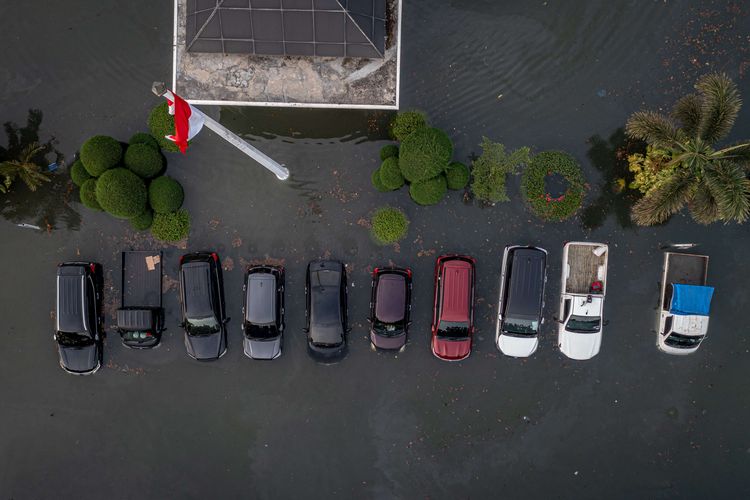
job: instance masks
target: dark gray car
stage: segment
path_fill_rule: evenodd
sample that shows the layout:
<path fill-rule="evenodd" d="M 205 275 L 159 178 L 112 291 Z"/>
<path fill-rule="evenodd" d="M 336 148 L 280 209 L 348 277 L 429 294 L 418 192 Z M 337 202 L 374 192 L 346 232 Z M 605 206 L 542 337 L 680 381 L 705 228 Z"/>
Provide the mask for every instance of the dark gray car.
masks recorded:
<path fill-rule="evenodd" d="M 243 345 L 245 355 L 253 359 L 271 360 L 280 356 L 282 352 L 284 323 L 284 271 L 282 267 L 261 265 L 249 268 L 246 274 L 244 282 L 243 330 L 244 338 Z"/>
<path fill-rule="evenodd" d="M 182 314 L 182 326 L 185 330 L 185 343 L 188 354 L 198 360 L 210 360 L 219 358 L 226 352 L 227 344 L 225 323 L 229 320 L 225 316 L 223 291 L 219 258 L 216 253 L 198 252 L 182 256 L 180 260 L 180 283 Z"/>
<path fill-rule="evenodd" d="M 100 285 L 99 265 L 95 263 L 81 262 L 60 263 L 57 271 L 56 316 L 56 330 L 53 338 L 57 341 L 60 365 L 68 373 L 79 375 L 91 374 L 97 371 L 101 365 L 102 353 L 102 337 L 99 311 Z"/>
<path fill-rule="evenodd" d="M 342 263 L 331 260 L 320 260 L 309 262 L 306 277 L 306 310 L 308 349 L 313 356 L 322 360 L 333 361 L 343 356 L 346 348 L 346 336 L 348 331 L 347 308 L 347 285 L 346 272 Z"/>

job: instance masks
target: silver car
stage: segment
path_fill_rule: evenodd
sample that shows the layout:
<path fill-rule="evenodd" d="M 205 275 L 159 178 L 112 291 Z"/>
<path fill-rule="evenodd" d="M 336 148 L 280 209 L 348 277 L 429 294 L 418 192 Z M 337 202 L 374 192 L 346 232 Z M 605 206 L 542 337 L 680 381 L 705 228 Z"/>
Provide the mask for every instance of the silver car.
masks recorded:
<path fill-rule="evenodd" d="M 279 357 L 282 351 L 284 323 L 284 271 L 282 267 L 265 265 L 251 266 L 246 273 L 243 288 L 244 294 L 243 317 L 244 351 L 245 355 L 252 359 L 269 360 Z"/>

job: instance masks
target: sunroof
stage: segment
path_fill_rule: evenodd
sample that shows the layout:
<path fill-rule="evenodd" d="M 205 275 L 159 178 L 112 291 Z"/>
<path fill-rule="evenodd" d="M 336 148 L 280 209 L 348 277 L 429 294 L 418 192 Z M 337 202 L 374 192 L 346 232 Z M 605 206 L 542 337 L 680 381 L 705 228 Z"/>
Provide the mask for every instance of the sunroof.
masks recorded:
<path fill-rule="evenodd" d="M 187 0 L 186 19 L 187 50 L 191 52 L 242 53 L 264 55 L 384 58 L 386 37 L 386 0 Z"/>

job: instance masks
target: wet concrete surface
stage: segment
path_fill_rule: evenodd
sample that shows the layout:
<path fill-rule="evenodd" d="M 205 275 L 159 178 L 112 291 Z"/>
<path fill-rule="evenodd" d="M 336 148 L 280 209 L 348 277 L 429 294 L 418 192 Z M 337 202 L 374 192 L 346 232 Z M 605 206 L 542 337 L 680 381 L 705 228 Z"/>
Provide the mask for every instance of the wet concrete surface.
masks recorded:
<path fill-rule="evenodd" d="M 612 215 L 595 231 L 583 230 L 580 220 L 542 225 L 519 202 L 518 177 L 508 183 L 512 202 L 489 208 L 463 203 L 461 192 L 453 192 L 437 207 L 416 207 L 405 192 L 379 194 L 369 184 L 388 115 L 382 113 L 241 109 L 208 110 L 293 172 L 290 181 L 281 183 L 206 130 L 184 156 L 170 155 L 168 171 L 182 182 L 194 224 L 187 250 L 216 250 L 222 255 L 229 316 L 229 352 L 217 362 L 199 363 L 187 358 L 178 325 L 177 261 L 184 249 L 158 244 L 108 216 L 84 209 L 62 181 L 34 196 L 19 191 L 3 199 L 0 231 L 2 328 L 0 332 L 0 495 L 4 498 L 418 498 L 663 498 L 746 497 L 750 492 L 747 470 L 750 461 L 747 327 L 741 313 L 750 306 L 745 248 L 750 242 L 747 226 L 697 226 L 682 214 L 661 228 L 623 229 Z M 609 137 L 636 108 L 669 106 L 704 70 L 723 69 L 736 79 L 744 96 L 750 95 L 744 71 L 748 48 L 731 37 L 749 30 L 746 8 L 732 2 L 484 2 L 407 2 L 404 8 L 403 108 L 420 107 L 455 140 L 458 161 L 478 152 L 482 134 L 515 147 L 565 148 L 581 161 L 591 186 L 587 201 L 598 197 L 601 174 L 587 158 L 589 136 Z M 89 135 L 105 133 L 124 140 L 141 129 L 156 98 L 149 93 L 151 81 L 170 79 L 171 8 L 169 3 L 68 2 L 65 9 L 37 1 L 1 8 L 0 27 L 13 48 L 0 71 L 3 118 L 23 123 L 30 107 L 45 111 L 40 137 L 55 136 L 68 158 Z M 159 348 L 144 352 L 123 348 L 115 331 L 107 334 L 104 368 L 92 377 L 73 377 L 61 372 L 52 338 L 55 264 L 65 260 L 95 259 L 105 266 L 106 326 L 111 327 L 119 293 L 119 251 L 163 248 L 168 329 Z M 555 322 L 563 242 L 583 238 L 608 242 L 611 250 L 605 332 L 601 354 L 587 363 L 568 360 L 556 349 Z M 698 353 L 683 359 L 658 353 L 654 344 L 662 243 L 688 241 L 710 256 L 709 283 L 716 287 L 709 337 Z M 513 243 L 539 244 L 550 251 L 549 279 L 540 349 L 528 361 L 502 357 L 492 343 L 502 248 Z M 429 351 L 433 263 L 441 252 L 465 252 L 477 257 L 477 330 L 473 355 L 462 363 L 441 363 Z M 342 259 L 349 269 L 351 331 L 348 357 L 334 366 L 316 365 L 304 351 L 304 269 L 308 260 L 323 256 Z M 260 259 L 287 267 L 287 333 L 283 357 L 268 363 L 250 361 L 242 355 L 240 325 L 242 268 Z M 414 270 L 414 319 L 406 352 L 396 355 L 373 353 L 368 346 L 366 322 L 371 268 L 392 262 Z M 413 221 L 407 239 L 395 248 L 373 244 L 362 221 L 383 203 L 401 207 Z M 731 139 L 750 137 L 750 110 L 742 111 Z M 58 206 L 55 221 L 27 205 Z M 42 232 L 15 226 L 23 222 L 42 225 Z"/>

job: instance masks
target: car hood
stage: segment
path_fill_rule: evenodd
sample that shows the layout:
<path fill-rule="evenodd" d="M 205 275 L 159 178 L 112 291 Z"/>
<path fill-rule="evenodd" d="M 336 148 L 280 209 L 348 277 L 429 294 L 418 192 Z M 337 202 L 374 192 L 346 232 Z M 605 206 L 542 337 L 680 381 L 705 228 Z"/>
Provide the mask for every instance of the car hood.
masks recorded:
<path fill-rule="evenodd" d="M 281 355 L 281 336 L 274 338 L 261 340 L 244 338 L 243 344 L 244 346 L 244 354 L 249 357 L 255 359 L 275 359 Z"/>
<path fill-rule="evenodd" d="M 445 360 L 460 360 L 468 357 L 471 351 L 471 338 L 457 341 L 445 340 L 434 336 L 432 343 L 432 349 L 434 354 L 438 357 Z"/>
<path fill-rule="evenodd" d="M 592 358 L 599 353 L 601 342 L 601 332 L 595 333 L 585 333 L 585 334 L 563 331 L 560 335 L 560 351 L 568 357 L 577 360 L 586 360 Z"/>
<path fill-rule="evenodd" d="M 404 331 L 394 336 L 383 336 L 371 331 L 370 334 L 370 339 L 373 345 L 379 349 L 396 350 L 404 346 L 406 342 L 406 332 Z"/>
<path fill-rule="evenodd" d="M 223 354 L 226 349 L 226 344 L 224 340 L 223 330 L 210 335 L 202 336 L 191 336 L 185 333 L 185 344 L 189 355 L 195 359 L 202 360 L 217 359 Z"/>
<path fill-rule="evenodd" d="M 78 348 L 59 346 L 59 350 L 60 362 L 63 368 L 68 371 L 82 374 L 95 371 L 99 365 L 98 347 L 96 343 L 84 347 Z"/>
<path fill-rule="evenodd" d="M 498 337 L 497 344 L 498 349 L 505 355 L 513 357 L 527 357 L 533 354 L 536 350 L 538 346 L 538 336 L 518 337 L 502 334 Z"/>

